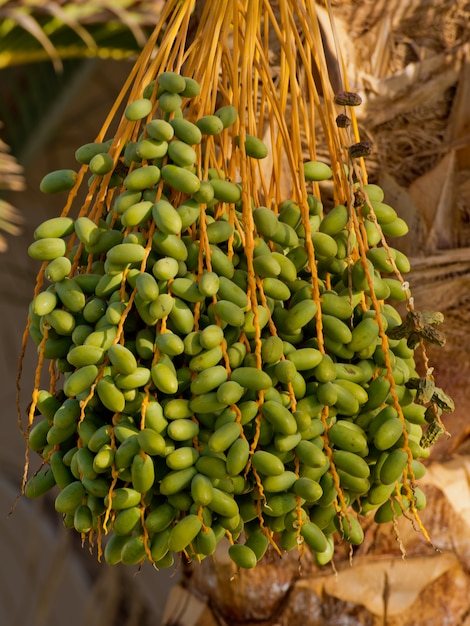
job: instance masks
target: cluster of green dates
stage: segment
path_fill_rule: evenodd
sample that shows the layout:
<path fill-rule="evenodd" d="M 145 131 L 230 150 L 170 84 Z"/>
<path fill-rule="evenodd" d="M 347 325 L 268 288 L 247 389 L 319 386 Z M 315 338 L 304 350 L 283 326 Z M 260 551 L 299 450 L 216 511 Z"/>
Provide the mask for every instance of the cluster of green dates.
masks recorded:
<path fill-rule="evenodd" d="M 401 482 L 407 474 L 419 478 L 425 471 L 419 459 L 429 454 L 420 445 L 425 408 L 416 403 L 405 382 L 416 375 L 413 353 L 404 339 L 390 341 L 385 355 L 371 295 L 371 276 L 384 331 L 402 323 L 391 301 L 405 299 L 390 258 L 402 274 L 410 270 L 407 258 L 397 250 L 380 246 L 381 236 L 365 205 L 360 216 L 369 245 L 366 273 L 363 260 L 349 261 L 356 242 L 343 204 L 324 214 L 321 202 L 312 194 L 308 196 L 309 222 L 307 230 L 298 205 L 289 199 L 275 209 L 252 205 L 254 251 L 246 252 L 241 184 L 227 180 L 215 169 L 198 176 L 197 147 L 209 136 L 228 131 L 236 121 L 236 110 L 228 105 L 194 122 L 183 118 L 184 99 L 198 95 L 195 81 L 167 71 L 125 110 L 129 122 L 145 125 L 138 140 L 125 145 L 119 160 L 128 170 L 123 176 L 107 152 L 111 143 L 86 144 L 76 151 L 78 161 L 89 165 L 92 180 L 109 174 L 107 185 L 116 188 L 111 210 L 102 219 L 55 217 L 38 226 L 28 254 L 44 264 L 45 286 L 30 303 L 29 332 L 45 359 L 53 361 L 60 388 L 54 392 L 39 390 L 36 421 L 29 432 L 29 448 L 43 456 L 46 464 L 26 483 L 25 494 L 34 498 L 58 486 L 55 507 L 68 526 L 83 534 L 108 534 L 103 554 L 107 563 L 136 564 L 147 558 L 158 568 L 169 567 L 179 552 L 198 560 L 212 554 L 222 537 L 231 538 L 230 556 L 239 567 L 253 568 L 273 541 L 281 551 L 308 545 L 320 565 L 332 560 L 337 534 L 353 544 L 360 544 L 364 535 L 357 516 L 373 511 L 377 522 L 390 521 L 410 507 L 410 493 Z M 377 186 L 365 187 L 384 234 L 400 237 L 407 229 Z M 41 186 L 46 193 L 71 188 L 77 177 L 68 170 L 48 174 Z M 307 181 L 331 178 L 330 167 L 311 161 L 303 167 Z M 247 136 L 244 151 L 249 158 L 263 158 L 268 151 L 258 138 Z M 313 241 L 317 278 L 313 279 L 305 242 L 306 231 Z M 414 487 L 415 507 L 425 506 L 423 493 Z M 156 100 L 162 115 L 148 121 Z M 338 486 L 349 513 L 338 507 Z M 393 394 L 403 410 L 399 416 Z"/>

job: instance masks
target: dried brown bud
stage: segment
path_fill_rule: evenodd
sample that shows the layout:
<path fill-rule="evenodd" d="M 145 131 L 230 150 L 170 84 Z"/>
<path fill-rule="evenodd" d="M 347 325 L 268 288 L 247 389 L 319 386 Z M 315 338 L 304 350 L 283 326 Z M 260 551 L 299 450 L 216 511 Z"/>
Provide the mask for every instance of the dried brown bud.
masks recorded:
<path fill-rule="evenodd" d="M 348 150 L 351 158 L 356 158 L 365 157 L 370 155 L 372 151 L 372 147 L 371 142 L 363 141 L 352 145 Z"/>
<path fill-rule="evenodd" d="M 442 409 L 442 411 L 449 412 L 453 412 L 455 409 L 455 404 L 452 398 L 441 389 L 436 387 L 432 396 L 432 400 L 438 407 Z"/>
<path fill-rule="evenodd" d="M 422 313 L 418 311 L 409 311 L 403 323 L 388 332 L 388 336 L 393 339 L 407 338 L 407 345 L 413 350 L 419 343 L 421 338 L 440 346 L 444 345 L 446 341 L 445 335 L 434 327 L 439 324 L 444 320 L 442 313 L 438 312 L 426 311 Z"/>
<path fill-rule="evenodd" d="M 435 391 L 435 386 L 434 382 L 431 378 L 425 377 L 419 378 L 411 378 L 404 384 L 408 389 L 412 389 L 416 390 L 416 394 L 415 401 L 419 404 L 426 404 L 431 401 L 432 398 Z"/>
<path fill-rule="evenodd" d="M 407 347 L 408 347 L 413 350 L 419 345 L 421 339 L 420 334 L 416 333 L 417 332 L 413 332 L 408 336 L 407 341 Z"/>
<path fill-rule="evenodd" d="M 441 346 L 445 345 L 446 341 L 446 338 L 444 334 L 429 324 L 426 324 L 420 334 L 426 340 L 436 345 Z"/>
<path fill-rule="evenodd" d="M 129 167 L 125 165 L 122 161 L 118 160 L 116 164 L 114 171 L 114 175 L 115 174 L 122 177 L 123 178 L 125 178 L 129 172 Z"/>
<path fill-rule="evenodd" d="M 362 103 L 362 99 L 359 94 L 354 92 L 344 91 L 335 95 L 334 101 L 337 105 L 352 106 L 358 106 Z"/>
<path fill-rule="evenodd" d="M 336 125 L 340 128 L 346 128 L 350 126 L 351 124 L 351 120 L 347 115 L 343 114 L 339 114 L 336 118 Z"/>
<path fill-rule="evenodd" d="M 422 314 L 422 318 L 424 323 L 427 324 L 435 325 L 443 323 L 444 319 L 444 315 L 440 312 L 428 311 L 423 311 Z"/>
<path fill-rule="evenodd" d="M 439 420 L 439 411 L 437 405 L 433 404 L 431 404 L 431 405 L 427 407 L 424 415 L 425 421 L 429 424 L 437 420 Z"/>
<path fill-rule="evenodd" d="M 432 422 L 427 429 L 423 434 L 420 441 L 420 446 L 423 448 L 428 448 L 432 446 L 445 431 L 442 425 L 436 420 Z"/>

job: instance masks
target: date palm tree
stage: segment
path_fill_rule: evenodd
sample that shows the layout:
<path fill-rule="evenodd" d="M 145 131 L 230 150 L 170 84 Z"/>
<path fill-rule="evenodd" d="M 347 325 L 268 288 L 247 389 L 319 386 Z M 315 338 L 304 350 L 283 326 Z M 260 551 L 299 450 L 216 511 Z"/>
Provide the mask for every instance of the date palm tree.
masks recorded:
<path fill-rule="evenodd" d="M 393 200 L 394 207 L 414 226 L 416 238 L 405 245 L 405 251 L 413 257 L 417 270 L 411 279 L 416 295 L 424 303 L 449 310 L 450 337 L 460 337 L 467 304 L 465 293 L 469 280 L 468 182 L 466 125 L 468 116 L 465 97 L 468 87 L 467 45 L 469 8 L 454 2 L 413 2 L 406 12 L 398 2 L 377 4 L 371 12 L 369 2 L 332 2 L 338 31 L 332 33 L 321 5 L 318 9 L 330 69 L 339 67 L 335 37 L 339 36 L 348 75 L 363 98 L 364 105 L 357 115 L 360 132 L 375 145 L 369 163 L 371 179 L 379 182 Z M 397 563 L 396 555 L 390 556 L 390 537 L 372 529 L 364 548 L 356 580 L 344 579 L 353 590 L 366 588 L 372 570 L 383 583 L 380 609 L 372 601 L 358 604 L 356 592 L 335 592 L 333 579 L 312 570 L 310 583 L 302 583 L 297 562 L 282 563 L 274 554 L 251 578 L 240 574 L 238 592 L 234 594 L 224 567 L 186 568 L 184 590 L 179 589 L 176 605 L 187 599 L 193 585 L 200 597 L 206 598 L 210 610 L 191 597 L 188 606 L 204 612 L 198 624 L 306 623 L 293 604 L 296 599 L 311 611 L 313 625 L 340 624 L 347 613 L 351 624 L 404 624 L 397 608 L 399 601 L 393 595 L 393 585 L 399 582 L 390 572 Z M 101 3 L 46 2 L 37 4 L 6 2 L 0 5 L 0 18 L 5 22 L 0 51 L 0 73 L 48 58 L 56 76 L 69 61 L 111 55 L 125 59 L 137 53 L 157 19 L 162 2 L 120 2 Z M 459 398 L 462 372 L 456 372 L 455 355 L 465 364 L 466 348 L 458 351 L 456 339 L 448 349 L 445 366 L 438 365 L 439 372 L 451 371 Z M 0 162 L 0 177 L 11 191 L 21 188 L 19 165 L 5 156 Z M 0 230 L 15 233 L 21 217 L 8 204 L 0 204 Z M 413 598 L 423 612 L 420 623 L 430 623 L 434 609 L 432 600 L 420 597 L 421 587 L 417 584 Z M 468 586 L 468 577 L 459 570 L 453 561 L 442 559 L 442 577 L 457 573 L 462 586 Z M 418 545 L 414 572 L 422 571 L 431 556 Z M 421 35 L 417 25 L 426 23 L 436 29 Z M 440 456 L 447 457 L 452 448 L 443 440 Z M 461 419 L 458 411 L 451 421 L 457 433 Z M 453 613 L 469 614 L 456 600 Z M 372 557 L 369 553 L 373 542 L 381 547 Z M 447 30 L 438 32 L 437 24 L 447 24 Z M 346 552 L 340 556 L 344 565 L 350 555 Z M 440 577 L 425 579 L 429 587 Z M 442 494 L 436 505 L 447 501 Z M 362 580 L 364 587 L 352 586 Z M 425 613 L 426 601 L 432 608 Z"/>

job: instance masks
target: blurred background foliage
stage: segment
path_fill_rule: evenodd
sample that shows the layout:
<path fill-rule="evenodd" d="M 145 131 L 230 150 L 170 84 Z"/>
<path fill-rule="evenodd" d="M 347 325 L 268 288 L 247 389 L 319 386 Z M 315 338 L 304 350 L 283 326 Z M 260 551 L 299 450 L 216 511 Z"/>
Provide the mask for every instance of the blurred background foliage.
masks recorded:
<path fill-rule="evenodd" d="M 8 248 L 4 234 L 16 235 L 20 232 L 23 217 L 15 207 L 14 192 L 24 190 L 23 169 L 46 137 L 69 90 L 74 78 L 83 71 L 90 59 L 132 60 L 145 43 L 148 35 L 153 29 L 158 19 L 164 0 L 80 0 L 72 2 L 58 0 L 22 1 L 0 0 L 0 252 Z"/>

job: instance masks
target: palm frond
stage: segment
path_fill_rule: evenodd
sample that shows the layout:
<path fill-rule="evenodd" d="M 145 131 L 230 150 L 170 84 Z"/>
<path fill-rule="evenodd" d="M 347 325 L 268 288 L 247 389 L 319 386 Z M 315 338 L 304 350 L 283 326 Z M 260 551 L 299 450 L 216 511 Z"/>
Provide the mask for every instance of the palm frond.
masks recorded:
<path fill-rule="evenodd" d="M 21 166 L 11 154 L 8 145 L 0 139 L 0 193 L 10 191 L 20 191 L 24 189 L 24 184 L 23 171 Z M 18 235 L 21 231 L 20 226 L 23 222 L 23 218 L 17 209 L 13 207 L 10 203 L 0 197 L 0 252 L 7 250 L 7 242 L 2 232 L 12 235 Z"/>
<path fill-rule="evenodd" d="M 23 171 L 21 166 L 11 154 L 8 145 L 0 139 L 0 191 L 20 191 L 24 189 L 24 184 Z"/>
<path fill-rule="evenodd" d="M 52 61 L 56 70 L 62 69 L 62 59 L 69 58 L 110 57 L 123 58 L 134 53 L 144 45 L 148 33 L 158 19 L 164 0 L 116 0 L 67 2 L 63 0 L 44 0 L 37 2 L 0 0 L 0 68 L 47 60 Z"/>

